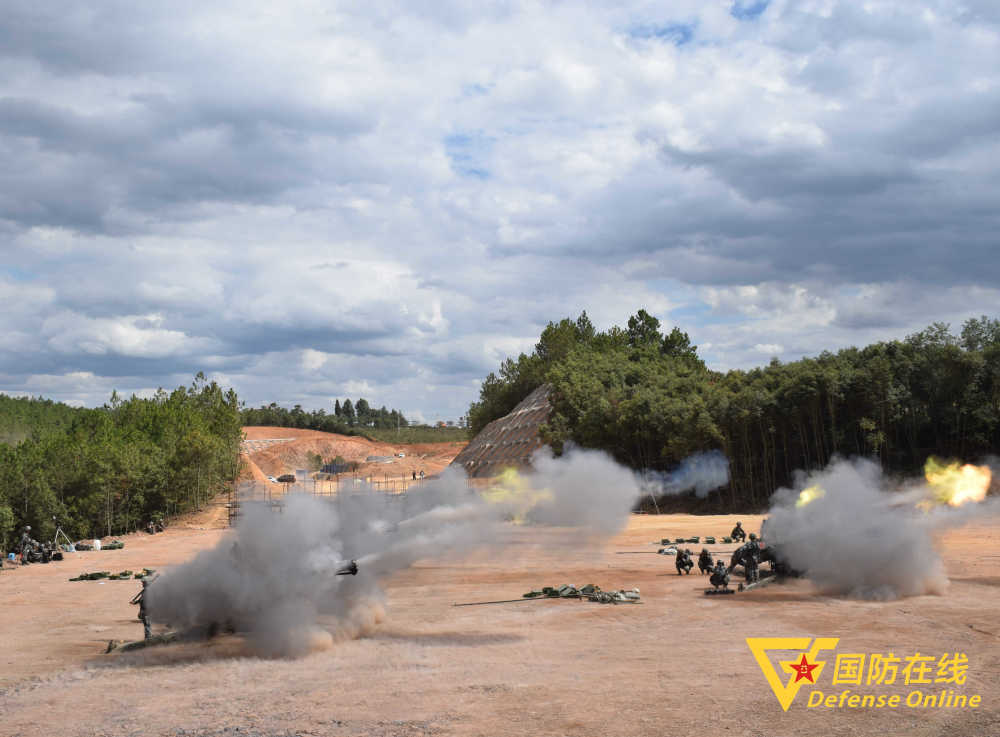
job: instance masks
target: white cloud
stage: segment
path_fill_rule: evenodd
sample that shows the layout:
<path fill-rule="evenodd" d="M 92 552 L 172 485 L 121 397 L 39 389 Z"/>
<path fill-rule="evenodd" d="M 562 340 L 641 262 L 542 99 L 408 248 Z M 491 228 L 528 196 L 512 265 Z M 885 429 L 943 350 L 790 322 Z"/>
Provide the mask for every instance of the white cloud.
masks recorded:
<path fill-rule="evenodd" d="M 621 4 L 504 2 L 491 5 L 303 2 L 275 8 L 258 2 L 170 6 L 109 6 L 87 13 L 72 5 L 8 12 L 0 37 L 5 71 L 0 79 L 0 242 L 0 374 L 11 390 L 53 394 L 75 381 L 91 399 L 109 386 L 173 386 L 200 369 L 230 378 L 244 399 L 326 406 L 330 397 L 349 395 L 431 416 L 458 417 L 476 395 L 477 382 L 504 357 L 530 350 L 546 322 L 586 311 L 600 328 L 623 323 L 640 307 L 690 333 L 716 367 L 756 365 L 769 352 L 783 358 L 902 334 L 938 318 L 954 322 L 993 309 L 1000 279 L 996 248 L 1000 16 L 985 5 L 879 3 L 773 1 L 755 17 L 752 3 L 634 2 Z"/>
<path fill-rule="evenodd" d="M 61 312 L 45 320 L 42 325 L 41 332 L 49 348 L 59 353 L 80 353 L 94 355 L 116 354 L 129 357 L 148 358 L 161 358 L 169 356 L 196 354 L 211 349 L 212 341 L 206 338 L 193 338 L 180 331 L 161 328 L 164 316 L 156 314 L 123 316 L 110 318 L 90 318 L 68 312 Z"/>

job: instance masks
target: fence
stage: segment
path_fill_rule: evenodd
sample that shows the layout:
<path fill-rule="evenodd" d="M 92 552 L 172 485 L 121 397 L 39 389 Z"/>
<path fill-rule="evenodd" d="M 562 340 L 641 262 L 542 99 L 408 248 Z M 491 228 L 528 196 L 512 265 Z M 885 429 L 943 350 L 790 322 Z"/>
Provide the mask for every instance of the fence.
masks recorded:
<path fill-rule="evenodd" d="M 231 489 L 227 499 L 227 504 L 229 523 L 231 527 L 239 517 L 241 505 L 250 502 L 270 504 L 272 510 L 280 512 L 284 506 L 284 498 L 290 494 L 307 494 L 318 497 L 331 497 L 341 494 L 369 493 L 385 495 L 387 499 L 403 497 L 409 488 L 419 486 L 429 479 L 391 478 L 387 477 L 342 475 L 333 479 L 311 479 L 292 483 L 252 482 L 241 482 Z"/>

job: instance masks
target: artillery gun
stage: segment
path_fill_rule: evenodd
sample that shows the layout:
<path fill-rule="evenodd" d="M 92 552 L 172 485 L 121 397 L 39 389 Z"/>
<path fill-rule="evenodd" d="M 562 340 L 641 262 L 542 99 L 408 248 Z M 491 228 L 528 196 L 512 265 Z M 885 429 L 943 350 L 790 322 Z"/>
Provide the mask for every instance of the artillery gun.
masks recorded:
<path fill-rule="evenodd" d="M 358 566 L 356 560 L 352 560 L 348 563 L 337 570 L 335 575 L 349 575 L 356 576 L 358 572 Z"/>

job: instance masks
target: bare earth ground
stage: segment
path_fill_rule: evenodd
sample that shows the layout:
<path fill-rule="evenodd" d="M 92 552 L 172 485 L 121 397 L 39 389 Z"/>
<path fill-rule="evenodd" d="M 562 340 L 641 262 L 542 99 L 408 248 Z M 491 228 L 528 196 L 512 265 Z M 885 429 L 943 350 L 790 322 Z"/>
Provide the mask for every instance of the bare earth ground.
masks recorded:
<path fill-rule="evenodd" d="M 413 472 L 423 471 L 428 476 L 436 474 L 443 470 L 465 446 L 466 442 L 454 442 L 411 444 L 395 444 L 371 441 L 365 438 L 302 429 L 259 426 L 247 426 L 243 428 L 246 437 L 248 454 L 254 465 L 249 468 L 256 480 L 261 480 L 267 475 L 279 476 L 306 467 L 308 454 L 317 453 L 327 460 L 341 455 L 347 462 L 355 461 L 362 464 L 358 472 L 360 476 L 399 478 L 410 478 Z M 368 456 L 392 457 L 388 463 L 364 463 Z M 262 445 L 262 440 L 290 439 L 286 442 Z M 404 458 L 397 457 L 400 452 L 405 454 Z"/>
<path fill-rule="evenodd" d="M 157 536 L 130 535 L 123 550 L 69 554 L 65 561 L 0 572 L 0 733 L 5 737 L 100 735 L 682 735 L 956 735 L 1000 736 L 1000 530 L 982 523 L 950 533 L 941 543 L 952 580 L 949 594 L 886 602 L 865 602 L 821 596 L 803 581 L 727 597 L 704 597 L 701 576 L 676 576 L 672 558 L 655 555 L 617 555 L 618 550 L 656 550 L 650 542 L 665 536 L 725 534 L 736 517 L 633 516 L 625 533 L 593 548 L 536 528 L 514 529 L 515 545 L 500 554 L 485 552 L 461 561 L 426 561 L 386 582 L 386 617 L 370 634 L 296 660 L 263 660 L 245 653 L 240 637 L 159 647 L 140 654 L 103 655 L 108 639 L 138 639 L 142 631 L 128 600 L 140 587 L 139 581 L 68 582 L 79 571 L 161 568 L 186 560 L 227 534 L 211 512 Z M 806 688 L 788 712 L 782 712 L 743 640 L 748 636 L 829 636 L 841 638 L 839 652 L 968 653 L 970 668 L 964 692 L 981 694 L 983 705 L 975 710 L 864 709 L 834 711 L 805 708 Z M 644 604 L 615 606 L 569 600 L 543 601 L 456 608 L 453 602 L 515 598 L 531 588 L 565 583 L 641 588 Z M 906 694 L 912 687 L 895 686 L 880 692 Z M 745 526 L 754 530 L 760 518 L 742 517 Z M 818 688 L 832 690 L 827 672 Z"/>

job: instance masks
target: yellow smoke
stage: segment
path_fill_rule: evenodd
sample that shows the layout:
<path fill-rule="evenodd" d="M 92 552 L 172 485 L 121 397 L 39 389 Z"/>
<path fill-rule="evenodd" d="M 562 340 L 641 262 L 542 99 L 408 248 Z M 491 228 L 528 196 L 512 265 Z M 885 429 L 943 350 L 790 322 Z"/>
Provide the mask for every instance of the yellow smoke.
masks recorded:
<path fill-rule="evenodd" d="M 511 467 L 505 470 L 498 475 L 491 486 L 482 493 L 483 498 L 488 502 L 507 507 L 510 520 L 520 524 L 525 521 L 529 512 L 536 506 L 553 499 L 552 492 L 547 489 L 537 489 L 533 487 L 529 480 L 520 474 L 516 468 Z"/>
<path fill-rule="evenodd" d="M 921 507 L 926 507 L 945 504 L 956 507 L 969 502 L 980 502 L 985 498 L 991 481 L 991 470 L 985 466 L 976 466 L 969 464 L 961 465 L 957 462 L 946 463 L 932 456 L 928 458 L 925 464 L 925 476 L 932 495 L 931 499 L 921 503 Z"/>
<path fill-rule="evenodd" d="M 803 507 L 816 500 L 825 496 L 825 490 L 816 485 L 805 488 L 801 491 L 795 505 L 798 508 Z"/>

